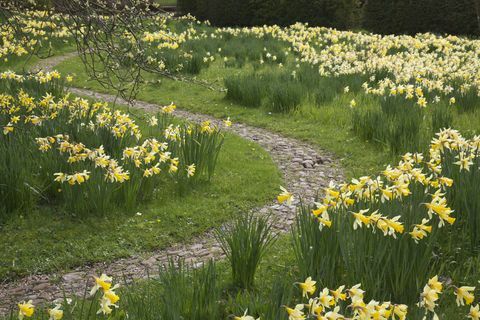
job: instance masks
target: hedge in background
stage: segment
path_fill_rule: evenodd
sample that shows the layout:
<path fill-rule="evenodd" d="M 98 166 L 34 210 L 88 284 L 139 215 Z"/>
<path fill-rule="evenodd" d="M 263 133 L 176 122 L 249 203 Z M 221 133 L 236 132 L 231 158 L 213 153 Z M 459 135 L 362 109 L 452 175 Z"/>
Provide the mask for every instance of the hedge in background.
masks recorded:
<path fill-rule="evenodd" d="M 480 0 L 368 0 L 364 7 L 364 13 L 363 26 L 370 31 L 383 34 L 402 33 L 413 34 L 423 32 L 446 33 L 450 34 L 471 35 L 480 35 L 480 25 L 479 17 L 480 11 Z"/>
<path fill-rule="evenodd" d="M 465 35 L 480 35 L 480 0 L 178 0 L 178 7 L 180 12 L 184 13 L 188 12 L 202 20 L 208 20 L 217 26 L 247 26 L 269 24 L 288 25 L 298 22 L 307 22 L 313 25 L 332 27 L 344 29 L 361 27 L 376 33 L 387 34 L 413 34 L 425 32 L 443 33 Z"/>
<path fill-rule="evenodd" d="M 350 28 L 358 26 L 359 8 L 360 10 L 359 1 L 355 0 L 178 0 L 178 8 L 183 14 L 188 12 L 202 20 L 210 20 L 211 23 L 217 26 L 247 26 L 268 24 L 289 25 L 299 21 L 317 25 L 341 28 Z"/>

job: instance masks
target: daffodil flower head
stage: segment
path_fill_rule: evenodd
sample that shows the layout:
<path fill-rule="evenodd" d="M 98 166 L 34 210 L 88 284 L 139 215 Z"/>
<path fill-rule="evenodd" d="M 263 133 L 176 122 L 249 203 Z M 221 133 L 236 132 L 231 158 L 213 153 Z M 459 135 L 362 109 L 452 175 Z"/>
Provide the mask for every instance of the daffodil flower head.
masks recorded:
<path fill-rule="evenodd" d="M 111 288 L 112 284 L 112 278 L 106 275 L 107 274 L 103 274 L 99 277 L 94 277 L 95 281 L 95 285 L 93 287 L 90 292 L 90 295 L 93 296 L 99 289 L 103 289 L 103 291 L 107 291 Z"/>
<path fill-rule="evenodd" d="M 35 309 L 34 305 L 32 300 L 30 300 L 27 302 L 18 303 L 19 312 L 18 315 L 19 319 L 21 320 L 25 318 L 29 318 L 33 316 Z"/>
<path fill-rule="evenodd" d="M 293 194 L 292 194 L 283 187 L 281 185 L 280 188 L 282 192 L 277 198 L 278 202 L 281 204 L 285 203 L 284 202 L 288 205 L 291 205 L 294 199 L 294 198 Z"/>
<path fill-rule="evenodd" d="M 61 306 L 60 304 L 56 304 L 54 308 L 50 309 L 48 309 L 49 319 L 50 320 L 60 320 L 62 319 L 64 314 L 63 310 L 61 310 Z"/>
<path fill-rule="evenodd" d="M 311 277 L 308 277 L 303 283 L 299 283 L 300 289 L 301 287 L 303 297 L 308 297 L 308 295 L 312 295 L 315 293 L 316 289 L 316 281 L 313 281 Z"/>
<path fill-rule="evenodd" d="M 475 296 L 474 298 L 474 293 L 475 287 L 465 286 L 461 286 L 463 287 L 455 288 L 455 289 L 454 293 L 456 297 L 456 302 L 458 306 L 460 306 L 469 305 L 473 303 Z"/>

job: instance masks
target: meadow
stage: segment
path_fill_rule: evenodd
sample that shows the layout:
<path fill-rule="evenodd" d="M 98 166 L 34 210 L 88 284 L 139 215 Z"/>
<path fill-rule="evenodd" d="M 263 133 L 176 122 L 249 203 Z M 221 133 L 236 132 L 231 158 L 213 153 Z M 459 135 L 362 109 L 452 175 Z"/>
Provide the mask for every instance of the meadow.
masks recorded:
<path fill-rule="evenodd" d="M 95 262 L 105 262 L 162 249 L 210 231 L 226 258 L 195 265 L 173 256 L 148 278 L 132 282 L 100 272 L 95 278 L 85 279 L 85 291 L 78 296 L 68 296 L 43 304 L 21 299 L 5 318 L 60 319 L 291 319 L 480 319 L 477 287 L 480 243 L 479 193 L 480 162 L 479 65 L 480 41 L 465 37 L 429 34 L 384 36 L 364 32 L 342 31 L 298 23 L 288 27 L 217 28 L 191 17 L 154 16 L 148 20 L 134 47 L 131 35 L 123 29 L 114 49 L 130 48 L 129 55 L 121 54 L 116 70 L 110 53 L 99 52 L 86 62 L 84 51 L 53 66 L 57 71 L 26 72 L 48 55 L 54 58 L 75 50 L 73 31 L 62 24 L 70 17 L 54 16 L 55 24 L 44 23 L 50 18 L 40 12 L 18 13 L 20 25 L 32 27 L 30 39 L 19 39 L 4 25 L 0 71 L 0 125 L 4 131 L 0 143 L 0 240 L 7 245 L 0 251 L 0 278 L 7 283 L 32 274 L 60 273 Z M 256 143 L 229 132 L 232 122 L 262 128 L 332 154 L 344 172 L 345 180 L 313 186 L 314 200 L 283 187 L 286 181 L 267 152 Z M 158 112 L 141 111 L 129 106 L 109 103 L 67 93 L 70 86 L 111 95 L 137 89 L 130 80 L 137 61 L 142 61 L 136 99 L 158 105 Z M 286 233 L 275 229 L 276 211 L 264 214 L 255 211 L 275 199 L 279 208 L 295 208 L 296 214 Z M 220 118 L 221 126 L 208 122 L 196 123 L 173 117 L 178 109 Z M 38 53 L 28 59 L 29 51 Z"/>

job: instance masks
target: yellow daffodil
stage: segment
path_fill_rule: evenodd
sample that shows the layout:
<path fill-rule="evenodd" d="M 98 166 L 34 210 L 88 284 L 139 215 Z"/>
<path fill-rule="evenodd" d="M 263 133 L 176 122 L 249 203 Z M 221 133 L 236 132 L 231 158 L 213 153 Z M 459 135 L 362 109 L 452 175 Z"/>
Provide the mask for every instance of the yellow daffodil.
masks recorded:
<path fill-rule="evenodd" d="M 106 275 L 107 274 L 103 274 L 99 277 L 94 277 L 95 283 L 95 284 L 91 290 L 89 295 L 93 295 L 100 289 L 104 290 L 102 291 L 107 291 L 111 288 L 112 284 L 112 278 Z"/>
<path fill-rule="evenodd" d="M 230 117 L 228 117 L 225 121 L 224 119 L 224 124 L 226 127 L 230 127 L 232 124 L 232 120 L 231 122 Z"/>
<path fill-rule="evenodd" d="M 319 304 L 323 306 L 324 308 L 328 308 L 328 310 L 331 306 L 335 305 L 335 300 L 333 296 L 331 296 L 328 288 L 324 288 L 320 293 L 318 299 Z"/>
<path fill-rule="evenodd" d="M 340 301 L 338 300 L 345 301 L 347 296 L 346 293 L 343 292 L 345 288 L 345 286 L 343 285 L 341 286 L 335 290 L 330 290 L 331 295 L 334 297 L 336 303 L 337 302 Z"/>
<path fill-rule="evenodd" d="M 303 312 L 304 305 L 302 304 L 297 304 L 295 308 L 294 309 L 287 307 L 285 307 L 290 320 L 305 320 L 306 318 L 306 317 Z"/>
<path fill-rule="evenodd" d="M 22 320 L 24 317 L 29 318 L 33 316 L 35 309 L 34 305 L 32 304 L 32 300 L 30 300 L 27 302 L 18 303 L 19 312 L 18 315 L 19 319 Z"/>
<path fill-rule="evenodd" d="M 473 320 L 480 320 L 480 308 L 478 304 L 474 306 L 472 305 L 470 308 L 470 312 L 469 310 L 468 318 L 469 318 Z"/>
<path fill-rule="evenodd" d="M 280 188 L 282 192 L 280 195 L 278 195 L 277 199 L 280 204 L 282 204 L 286 201 L 287 205 L 291 205 L 294 199 L 294 196 L 283 187 L 281 185 Z"/>
<path fill-rule="evenodd" d="M 62 305 L 58 304 L 52 309 L 48 309 L 49 319 L 50 320 L 60 320 L 62 319 L 64 314 L 63 310 L 61 310 L 61 306 Z"/>
<path fill-rule="evenodd" d="M 364 292 L 361 288 L 360 289 L 361 284 L 358 284 L 352 287 L 348 290 L 347 291 L 348 294 L 350 299 L 351 299 L 353 304 L 355 301 L 359 301 L 363 300 Z"/>
<path fill-rule="evenodd" d="M 364 224 L 368 228 L 371 222 L 371 218 L 365 215 L 363 215 L 369 211 L 369 209 L 364 209 L 357 212 L 352 212 L 352 214 L 355 218 L 353 226 L 354 231 L 355 230 L 359 227 L 360 227 L 361 229 Z"/>
<path fill-rule="evenodd" d="M 308 277 L 303 283 L 299 283 L 300 289 L 301 287 L 303 297 L 308 297 L 308 295 L 313 295 L 316 290 L 316 281 L 313 281 L 311 277 Z"/>
<path fill-rule="evenodd" d="M 474 296 L 473 292 L 475 289 L 475 287 L 463 286 L 462 287 L 456 288 L 455 289 L 454 293 L 456 297 L 456 302 L 458 306 L 468 305 L 472 304 L 474 300 Z"/>
<path fill-rule="evenodd" d="M 195 164 L 190 164 L 192 165 L 187 166 L 187 176 L 190 177 L 194 176 L 196 169 L 196 168 Z"/>
<path fill-rule="evenodd" d="M 399 304 L 401 305 L 394 305 L 393 308 L 392 320 L 397 320 L 397 318 L 398 316 L 398 320 L 405 320 L 407 315 L 408 310 L 408 306 L 403 304 Z"/>

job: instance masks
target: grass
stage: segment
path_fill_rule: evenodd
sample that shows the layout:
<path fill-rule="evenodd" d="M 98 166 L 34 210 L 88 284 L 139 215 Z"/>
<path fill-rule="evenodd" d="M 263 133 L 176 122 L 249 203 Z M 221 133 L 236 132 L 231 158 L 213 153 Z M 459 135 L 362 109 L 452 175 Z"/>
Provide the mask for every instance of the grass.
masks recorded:
<path fill-rule="evenodd" d="M 0 242 L 4 244 L 4 248 L 0 253 L 0 279 L 13 278 L 31 273 L 46 272 L 68 269 L 78 265 L 102 261 L 110 261 L 118 258 L 162 248 L 177 242 L 186 240 L 226 221 L 232 216 L 262 205 L 274 198 L 281 180 L 279 173 L 267 153 L 256 144 L 234 135 L 226 134 L 224 145 L 219 157 L 217 167 L 211 183 L 200 185 L 182 197 L 176 193 L 174 186 L 158 192 L 158 197 L 152 202 L 137 208 L 141 215 L 126 215 L 119 213 L 107 214 L 105 218 L 75 218 L 65 215 L 50 207 L 41 207 L 36 210 L 18 216 L 0 227 Z"/>
<path fill-rule="evenodd" d="M 154 1 L 162 6 L 176 6 L 177 4 L 177 0 L 156 0 Z"/>

